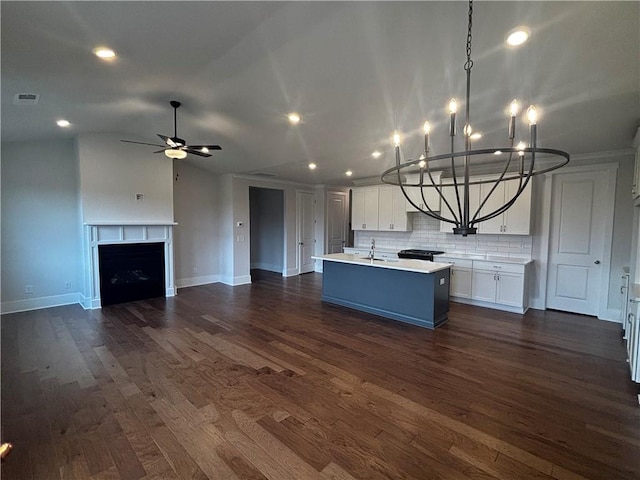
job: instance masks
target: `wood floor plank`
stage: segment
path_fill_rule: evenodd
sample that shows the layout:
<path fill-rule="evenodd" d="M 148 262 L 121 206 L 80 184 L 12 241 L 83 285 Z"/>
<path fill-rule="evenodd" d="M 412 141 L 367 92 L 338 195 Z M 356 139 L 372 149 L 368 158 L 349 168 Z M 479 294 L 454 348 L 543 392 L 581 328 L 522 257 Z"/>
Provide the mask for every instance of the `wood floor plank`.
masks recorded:
<path fill-rule="evenodd" d="M 433 331 L 321 302 L 322 276 L 315 273 L 287 278 L 268 272 L 252 271 L 252 284 L 235 287 L 216 284 L 180 289 L 179 295 L 89 310 L 73 305 L 1 316 L 2 441 L 12 441 L 16 447 L 2 465 L 2 479 L 240 479 L 244 480 L 465 479 L 628 480 L 640 478 L 640 409 L 637 404 L 638 385 L 631 382 L 619 325 L 579 315 L 533 310 L 521 315 L 452 303 L 447 324 Z"/>

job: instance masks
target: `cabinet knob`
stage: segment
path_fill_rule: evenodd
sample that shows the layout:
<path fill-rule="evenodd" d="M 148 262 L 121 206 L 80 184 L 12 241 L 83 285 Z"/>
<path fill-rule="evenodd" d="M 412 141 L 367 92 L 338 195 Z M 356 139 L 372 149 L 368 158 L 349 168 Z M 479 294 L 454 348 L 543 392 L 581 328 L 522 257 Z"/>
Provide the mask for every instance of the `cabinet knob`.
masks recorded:
<path fill-rule="evenodd" d="M 596 260 L 594 263 L 594 264 L 599 265 L 601 263 L 600 260 Z"/>

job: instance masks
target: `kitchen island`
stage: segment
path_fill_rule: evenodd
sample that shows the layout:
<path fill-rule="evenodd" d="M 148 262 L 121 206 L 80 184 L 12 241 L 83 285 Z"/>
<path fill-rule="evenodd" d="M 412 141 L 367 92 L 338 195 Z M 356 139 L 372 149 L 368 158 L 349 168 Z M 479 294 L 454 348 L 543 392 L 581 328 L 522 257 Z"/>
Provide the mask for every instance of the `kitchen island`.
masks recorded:
<path fill-rule="evenodd" d="M 450 264 L 408 259 L 371 259 L 358 255 L 341 253 L 312 257 L 323 262 L 323 280 L 322 301 L 344 306 L 419 326 L 433 329 L 444 323 L 448 319 L 449 298 Z"/>

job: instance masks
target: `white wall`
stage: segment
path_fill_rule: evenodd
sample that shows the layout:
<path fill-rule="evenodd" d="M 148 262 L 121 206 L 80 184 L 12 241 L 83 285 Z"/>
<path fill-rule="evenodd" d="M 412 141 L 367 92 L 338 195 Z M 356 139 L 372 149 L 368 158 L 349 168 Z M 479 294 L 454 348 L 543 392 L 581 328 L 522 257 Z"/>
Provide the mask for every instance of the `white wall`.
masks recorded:
<path fill-rule="evenodd" d="M 211 173 L 190 165 L 183 160 L 173 160 L 173 192 L 175 220 L 178 224 L 174 229 L 173 237 L 174 242 L 176 286 L 183 287 L 218 282 L 220 278 L 220 232 L 218 226 L 220 222 L 218 204 L 220 178 Z"/>
<path fill-rule="evenodd" d="M 125 223 L 134 222 L 165 222 L 170 223 L 174 221 L 173 210 L 172 160 L 161 154 L 153 154 L 153 147 L 129 144 L 120 142 L 122 136 L 106 134 L 81 135 L 78 140 L 78 151 L 80 170 L 80 184 L 83 209 L 83 219 L 84 223 L 103 222 Z M 144 195 L 143 201 L 137 201 L 135 196 L 138 192 Z"/>
<path fill-rule="evenodd" d="M 79 197 L 79 181 L 76 146 L 72 140 L 56 141 L 36 141 L 1 143 L 2 175 L 1 209 L 2 219 L 1 266 L 2 274 L 2 313 L 78 302 L 79 298 L 77 293 L 82 284 L 82 242 Z M 25 285 L 32 285 L 33 293 L 25 294 Z M 66 288 L 67 281 L 71 287 Z"/>
<path fill-rule="evenodd" d="M 219 220 L 218 229 L 220 233 L 220 249 L 219 254 L 220 276 L 220 281 L 231 286 L 235 284 L 234 275 L 234 252 L 235 248 L 234 223 L 234 177 L 230 174 L 219 178 L 220 191 L 218 196 L 219 214 Z"/>
<path fill-rule="evenodd" d="M 249 222 L 250 218 L 249 197 L 249 187 L 279 189 L 284 191 L 284 259 L 283 271 L 285 276 L 297 274 L 296 265 L 297 246 L 296 241 L 296 191 L 302 190 L 314 193 L 314 187 L 307 185 L 265 180 L 246 176 L 228 176 L 232 184 L 223 187 L 221 205 L 229 206 L 232 211 L 232 218 L 229 218 L 229 208 L 225 209 L 227 216 L 223 218 L 221 228 L 225 230 L 228 243 L 221 246 L 221 254 L 225 259 L 231 255 L 233 264 L 232 277 L 228 276 L 228 270 L 223 277 L 223 282 L 235 285 L 246 283 L 250 283 L 250 235 Z M 237 227 L 238 222 L 242 222 L 243 227 Z"/>
<path fill-rule="evenodd" d="M 254 268 L 281 273 L 283 272 L 284 239 L 284 192 L 280 190 L 251 187 L 249 191 L 250 203 L 250 269 Z"/>

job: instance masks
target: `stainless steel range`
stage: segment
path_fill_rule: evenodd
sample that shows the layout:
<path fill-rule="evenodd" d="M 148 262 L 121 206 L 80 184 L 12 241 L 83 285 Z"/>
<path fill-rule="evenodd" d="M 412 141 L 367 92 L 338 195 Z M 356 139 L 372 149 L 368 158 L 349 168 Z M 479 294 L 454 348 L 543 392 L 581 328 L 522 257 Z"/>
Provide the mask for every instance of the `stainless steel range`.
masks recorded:
<path fill-rule="evenodd" d="M 417 259 L 430 261 L 434 261 L 434 255 L 438 255 L 446 253 L 443 251 L 434 250 L 414 249 L 406 249 L 398 252 L 398 258 Z"/>

